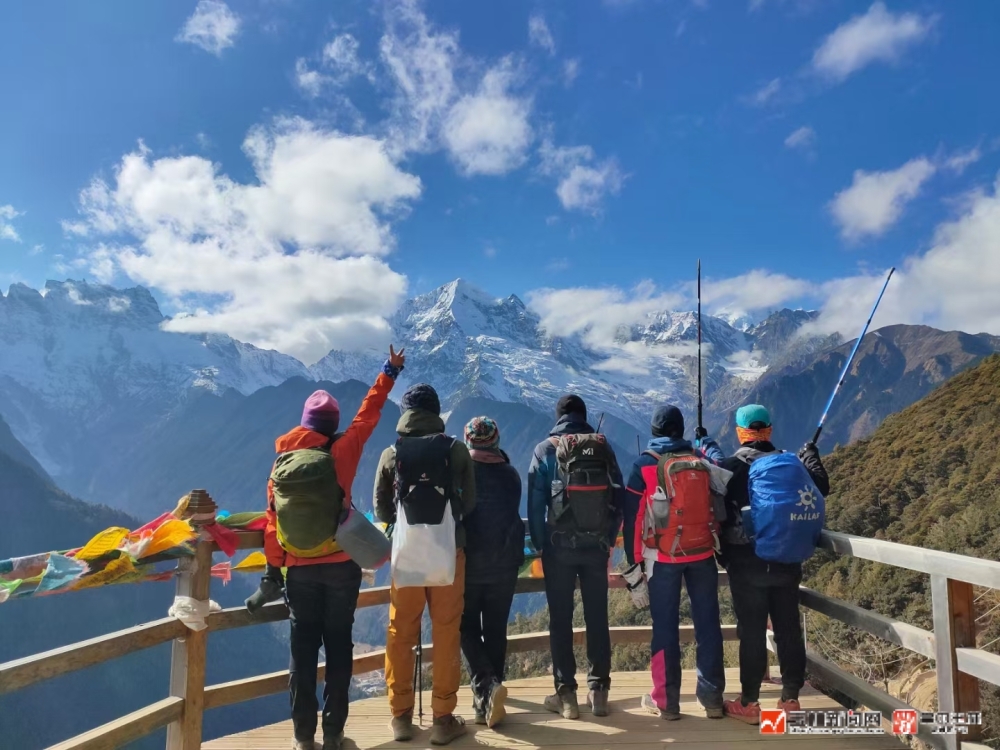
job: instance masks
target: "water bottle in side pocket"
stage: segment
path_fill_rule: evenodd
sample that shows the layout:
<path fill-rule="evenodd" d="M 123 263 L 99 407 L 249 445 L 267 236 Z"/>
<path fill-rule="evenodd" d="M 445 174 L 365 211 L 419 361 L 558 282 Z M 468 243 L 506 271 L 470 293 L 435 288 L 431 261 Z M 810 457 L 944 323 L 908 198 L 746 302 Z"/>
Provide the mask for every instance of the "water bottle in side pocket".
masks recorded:
<path fill-rule="evenodd" d="M 562 515 L 564 508 L 564 483 L 559 479 L 554 479 L 551 483 L 551 499 L 552 519 L 556 520 Z"/>
<path fill-rule="evenodd" d="M 747 505 L 740 508 L 743 529 L 747 539 L 753 541 L 755 534 L 752 517 L 751 506 Z"/>

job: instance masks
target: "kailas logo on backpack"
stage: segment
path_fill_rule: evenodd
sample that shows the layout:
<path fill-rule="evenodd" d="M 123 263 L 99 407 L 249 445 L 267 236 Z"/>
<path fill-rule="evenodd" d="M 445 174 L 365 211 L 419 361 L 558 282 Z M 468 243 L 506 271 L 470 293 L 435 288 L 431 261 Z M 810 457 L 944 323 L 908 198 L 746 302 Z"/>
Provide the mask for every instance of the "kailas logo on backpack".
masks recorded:
<path fill-rule="evenodd" d="M 277 457 L 270 476 L 277 523 L 277 538 L 283 549 L 299 557 L 323 557 L 339 550 L 335 539 L 342 512 L 345 495 L 337 480 L 334 462 L 330 449 L 334 439 L 321 446 L 284 452 Z"/>
<path fill-rule="evenodd" d="M 812 557 L 825 521 L 825 501 L 802 462 L 791 453 L 770 453 L 757 458 L 750 463 L 748 481 L 756 556 L 768 561 L 787 563 L 800 563 Z"/>
<path fill-rule="evenodd" d="M 451 505 L 454 494 L 454 481 L 451 465 L 451 453 L 454 439 L 442 434 L 401 438 L 396 442 L 395 485 L 397 516 L 391 556 L 391 575 L 396 588 L 409 587 L 447 586 L 453 584 L 456 570 L 456 521 Z"/>
<path fill-rule="evenodd" d="M 644 522 L 644 544 L 670 557 L 685 557 L 719 549 L 718 531 L 719 523 L 717 504 L 712 495 L 711 469 L 699 458 L 691 453 L 667 453 L 662 456 L 649 450 L 647 453 L 657 459 L 657 485 L 653 494 L 647 501 Z"/>
<path fill-rule="evenodd" d="M 611 475 L 616 462 L 604 435 L 599 433 L 555 436 L 549 440 L 555 445 L 558 478 L 555 485 L 561 485 L 552 496 L 549 518 L 557 533 L 566 533 L 577 540 L 590 541 L 596 544 L 606 544 L 611 524 L 615 487 Z"/>

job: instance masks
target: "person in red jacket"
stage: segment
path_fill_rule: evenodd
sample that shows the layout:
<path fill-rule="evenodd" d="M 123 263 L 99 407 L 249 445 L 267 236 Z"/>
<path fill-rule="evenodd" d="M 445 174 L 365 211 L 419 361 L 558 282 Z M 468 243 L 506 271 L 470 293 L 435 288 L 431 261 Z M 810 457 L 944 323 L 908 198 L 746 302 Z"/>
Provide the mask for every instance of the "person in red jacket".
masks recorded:
<path fill-rule="evenodd" d="M 291 637 L 290 695 L 294 737 L 293 750 L 313 750 L 317 723 L 318 702 L 316 698 L 318 654 L 321 644 L 326 651 L 326 680 L 322 714 L 323 750 L 340 750 L 343 744 L 343 731 L 348 715 L 348 703 L 353 661 L 352 629 L 362 575 L 361 568 L 335 545 L 331 554 L 321 557 L 298 557 L 285 550 L 279 542 L 273 491 L 269 480 L 264 548 L 268 564 L 261 590 L 280 588 L 282 580 L 281 568 L 287 569 L 284 579 L 285 597 L 290 611 Z M 330 451 L 333 458 L 338 483 L 344 493 L 344 507 L 350 507 L 352 486 L 364 446 L 377 425 L 384 405 L 405 360 L 402 350 L 397 354 L 391 346 L 389 357 L 350 425 L 342 434 L 338 434 L 340 411 L 336 399 L 324 390 L 316 391 L 306 400 L 300 425 L 276 440 L 276 453 L 323 446 L 333 439 Z"/>

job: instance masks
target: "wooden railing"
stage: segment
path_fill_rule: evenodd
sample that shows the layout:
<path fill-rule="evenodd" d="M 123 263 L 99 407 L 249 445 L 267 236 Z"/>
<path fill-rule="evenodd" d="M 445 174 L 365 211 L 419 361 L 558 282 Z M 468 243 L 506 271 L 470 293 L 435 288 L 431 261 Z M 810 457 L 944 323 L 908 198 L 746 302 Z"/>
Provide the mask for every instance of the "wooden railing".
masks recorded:
<path fill-rule="evenodd" d="M 164 643 L 172 642 L 170 697 L 54 746 L 48 750 L 112 750 L 167 726 L 167 750 L 195 750 L 201 747 L 203 711 L 286 691 L 288 683 L 287 670 L 210 686 L 205 685 L 206 644 L 209 633 L 288 619 L 287 607 L 276 601 L 252 616 L 243 608 L 233 608 L 209 614 L 205 631 L 192 631 L 175 618 L 166 618 L 0 665 L 0 694 L 20 690 L 33 684 Z M 979 679 L 1000 686 L 1000 656 L 976 648 L 973 586 L 1000 589 L 1000 563 L 833 532 L 824 532 L 820 546 L 834 553 L 874 561 L 931 575 L 934 632 L 927 631 L 803 587 L 800 594 L 803 606 L 936 661 L 939 712 L 979 711 Z M 910 706 L 810 651 L 806 655 L 810 672 L 827 686 L 884 715 Z M 214 543 L 199 541 L 194 557 L 181 561 L 177 587 L 178 594 L 208 600 Z M 533 633 L 510 637 L 509 653 L 548 649 L 548 633 Z M 972 749 L 977 736 L 934 735 L 921 732 L 920 738 L 934 747 Z M 651 635 L 649 627 L 612 627 L 612 643 L 648 643 Z M 354 657 L 354 675 L 380 670 L 384 665 L 384 651 L 375 651 Z M 358 608 L 389 604 L 388 586 L 360 591 Z M 262 547 L 261 532 L 239 533 L 241 550 Z M 517 594 L 544 591 L 542 579 L 518 579 Z M 736 626 L 723 625 L 724 639 L 736 640 Z M 681 641 L 693 641 L 692 626 L 681 627 Z M 423 660 L 433 661 L 433 646 L 424 645 Z M 578 645 L 584 643 L 585 629 L 577 629 L 573 637 Z M 613 575 L 610 585 L 620 588 L 622 579 Z M 728 577 L 721 572 L 719 585 L 728 585 Z M 773 633 L 768 635 L 768 647 L 774 650 Z"/>

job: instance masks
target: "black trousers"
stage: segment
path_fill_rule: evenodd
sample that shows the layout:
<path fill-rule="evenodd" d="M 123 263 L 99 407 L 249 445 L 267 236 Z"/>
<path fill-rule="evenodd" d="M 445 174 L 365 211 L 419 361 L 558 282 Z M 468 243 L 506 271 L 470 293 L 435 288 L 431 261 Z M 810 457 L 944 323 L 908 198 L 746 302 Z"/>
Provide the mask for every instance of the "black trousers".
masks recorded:
<path fill-rule="evenodd" d="M 296 740 L 313 740 L 317 727 L 317 670 L 320 645 L 324 646 L 326 657 L 326 671 L 322 717 L 322 728 L 325 736 L 334 736 L 343 731 L 348 715 L 349 692 L 352 674 L 353 650 L 352 630 L 362 575 L 360 567 L 352 561 L 290 567 L 286 576 L 286 598 L 290 612 L 291 632 L 290 695 L 293 725 Z"/>
<path fill-rule="evenodd" d="M 806 657 L 799 605 L 799 586 L 802 577 L 801 566 L 768 564 L 756 557 L 740 555 L 738 559 L 731 560 L 728 568 L 733 604 L 738 623 L 740 643 L 740 673 L 742 696 L 745 701 L 751 702 L 759 700 L 760 688 L 767 666 L 766 630 L 769 617 L 773 628 L 782 682 L 782 700 L 797 699 L 805 681 Z"/>
<path fill-rule="evenodd" d="M 601 550 L 585 551 L 547 550 L 542 554 L 546 594 L 550 618 L 549 630 L 555 687 L 558 693 L 577 691 L 576 664 L 573 648 L 573 622 L 574 594 L 577 578 L 580 584 L 586 630 L 586 650 L 589 663 L 588 684 L 590 690 L 606 690 L 610 687 L 611 647 L 608 617 L 608 552 Z"/>
<path fill-rule="evenodd" d="M 518 572 L 517 568 L 512 568 L 508 574 L 489 582 L 466 582 L 464 609 L 461 624 L 461 647 L 468 666 L 474 698 L 474 708 L 482 708 L 493 685 L 504 681 L 507 646 L 507 628 Z"/>

